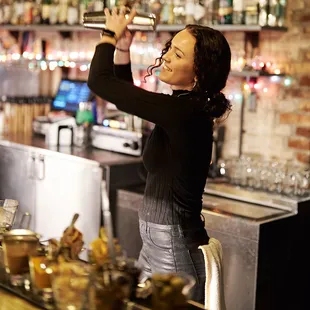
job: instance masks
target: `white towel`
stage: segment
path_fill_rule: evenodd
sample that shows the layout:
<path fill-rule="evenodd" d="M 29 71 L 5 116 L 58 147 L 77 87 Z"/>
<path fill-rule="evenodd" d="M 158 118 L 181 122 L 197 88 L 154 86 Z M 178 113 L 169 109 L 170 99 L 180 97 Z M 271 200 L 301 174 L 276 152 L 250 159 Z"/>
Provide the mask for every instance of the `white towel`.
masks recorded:
<path fill-rule="evenodd" d="M 223 277 L 222 264 L 222 248 L 221 244 L 218 240 L 214 238 L 210 238 L 208 245 L 203 245 L 198 248 L 202 250 L 204 256 L 206 273 L 205 292 L 205 308 L 209 310 L 226 310 L 224 295 Z"/>

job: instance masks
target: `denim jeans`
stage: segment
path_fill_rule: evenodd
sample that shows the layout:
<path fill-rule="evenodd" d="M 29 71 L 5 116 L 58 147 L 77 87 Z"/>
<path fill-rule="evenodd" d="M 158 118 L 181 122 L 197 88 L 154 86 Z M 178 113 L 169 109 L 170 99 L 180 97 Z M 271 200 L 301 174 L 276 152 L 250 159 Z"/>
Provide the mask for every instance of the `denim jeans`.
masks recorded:
<path fill-rule="evenodd" d="M 165 273 L 184 272 L 194 277 L 196 281 L 191 299 L 204 305 L 205 273 L 205 264 L 202 251 L 198 249 L 199 245 L 207 244 L 209 240 L 206 230 L 204 228 L 204 221 L 197 227 L 190 229 L 183 229 L 178 225 L 163 225 L 151 223 L 139 220 L 140 232 L 143 244 L 138 261 L 138 265 L 142 270 L 141 278 L 150 278 L 153 273 Z"/>

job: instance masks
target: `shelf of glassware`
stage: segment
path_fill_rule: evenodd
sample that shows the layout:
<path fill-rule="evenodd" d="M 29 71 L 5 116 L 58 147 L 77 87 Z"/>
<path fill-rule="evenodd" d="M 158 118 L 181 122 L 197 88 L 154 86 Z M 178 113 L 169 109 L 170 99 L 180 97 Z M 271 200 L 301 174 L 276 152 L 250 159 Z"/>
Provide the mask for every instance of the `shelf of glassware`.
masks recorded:
<path fill-rule="evenodd" d="M 19 31 L 59 31 L 66 32 L 95 31 L 99 30 L 87 29 L 80 25 L 71 26 L 69 25 L 0 25 L 0 30 Z M 285 27 L 274 27 L 255 25 L 236 25 L 229 24 L 225 25 L 207 25 L 213 28 L 223 32 L 227 31 L 252 32 L 259 32 L 264 30 L 285 31 L 288 29 Z M 164 32 L 166 31 L 171 32 L 175 32 L 183 29 L 186 26 L 182 24 L 169 25 L 163 24 L 158 24 L 156 30 L 158 32 Z"/>

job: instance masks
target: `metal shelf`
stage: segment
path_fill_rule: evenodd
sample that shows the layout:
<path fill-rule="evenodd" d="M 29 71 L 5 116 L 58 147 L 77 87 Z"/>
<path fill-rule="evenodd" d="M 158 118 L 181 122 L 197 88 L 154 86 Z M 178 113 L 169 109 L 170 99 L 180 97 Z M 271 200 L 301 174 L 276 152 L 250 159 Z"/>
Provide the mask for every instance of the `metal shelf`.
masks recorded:
<path fill-rule="evenodd" d="M 67 25 L 0 25 L 0 29 L 4 30 L 15 31 L 51 31 L 72 32 L 91 31 L 95 31 L 92 29 L 85 28 L 81 25 L 77 25 L 73 26 Z M 227 32 L 237 31 L 242 32 L 258 32 L 266 30 L 271 31 L 287 31 L 287 27 L 264 27 L 257 25 L 210 25 L 210 27 L 220 31 Z M 181 24 L 172 25 L 158 24 L 156 31 L 159 32 L 163 32 L 167 31 L 170 32 L 174 32 L 182 30 L 186 26 Z"/>

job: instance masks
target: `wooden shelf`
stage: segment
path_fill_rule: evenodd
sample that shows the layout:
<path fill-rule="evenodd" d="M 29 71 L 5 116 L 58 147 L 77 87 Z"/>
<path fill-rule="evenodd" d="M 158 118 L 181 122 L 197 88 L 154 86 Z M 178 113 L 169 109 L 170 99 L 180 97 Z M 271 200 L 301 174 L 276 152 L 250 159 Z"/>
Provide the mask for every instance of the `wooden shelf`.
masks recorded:
<path fill-rule="evenodd" d="M 31 31 L 51 31 L 70 32 L 93 31 L 99 31 L 97 30 L 89 29 L 85 28 L 81 25 L 70 26 L 68 25 L 0 25 L 0 30 L 19 31 L 24 31 L 22 32 Z M 288 29 L 285 27 L 262 27 L 258 25 L 210 25 L 210 27 L 220 31 L 227 32 L 258 32 L 266 30 L 271 31 L 285 31 Z M 177 24 L 176 25 L 172 25 L 158 24 L 156 31 L 159 32 L 175 32 L 183 29 L 186 26 Z"/>

